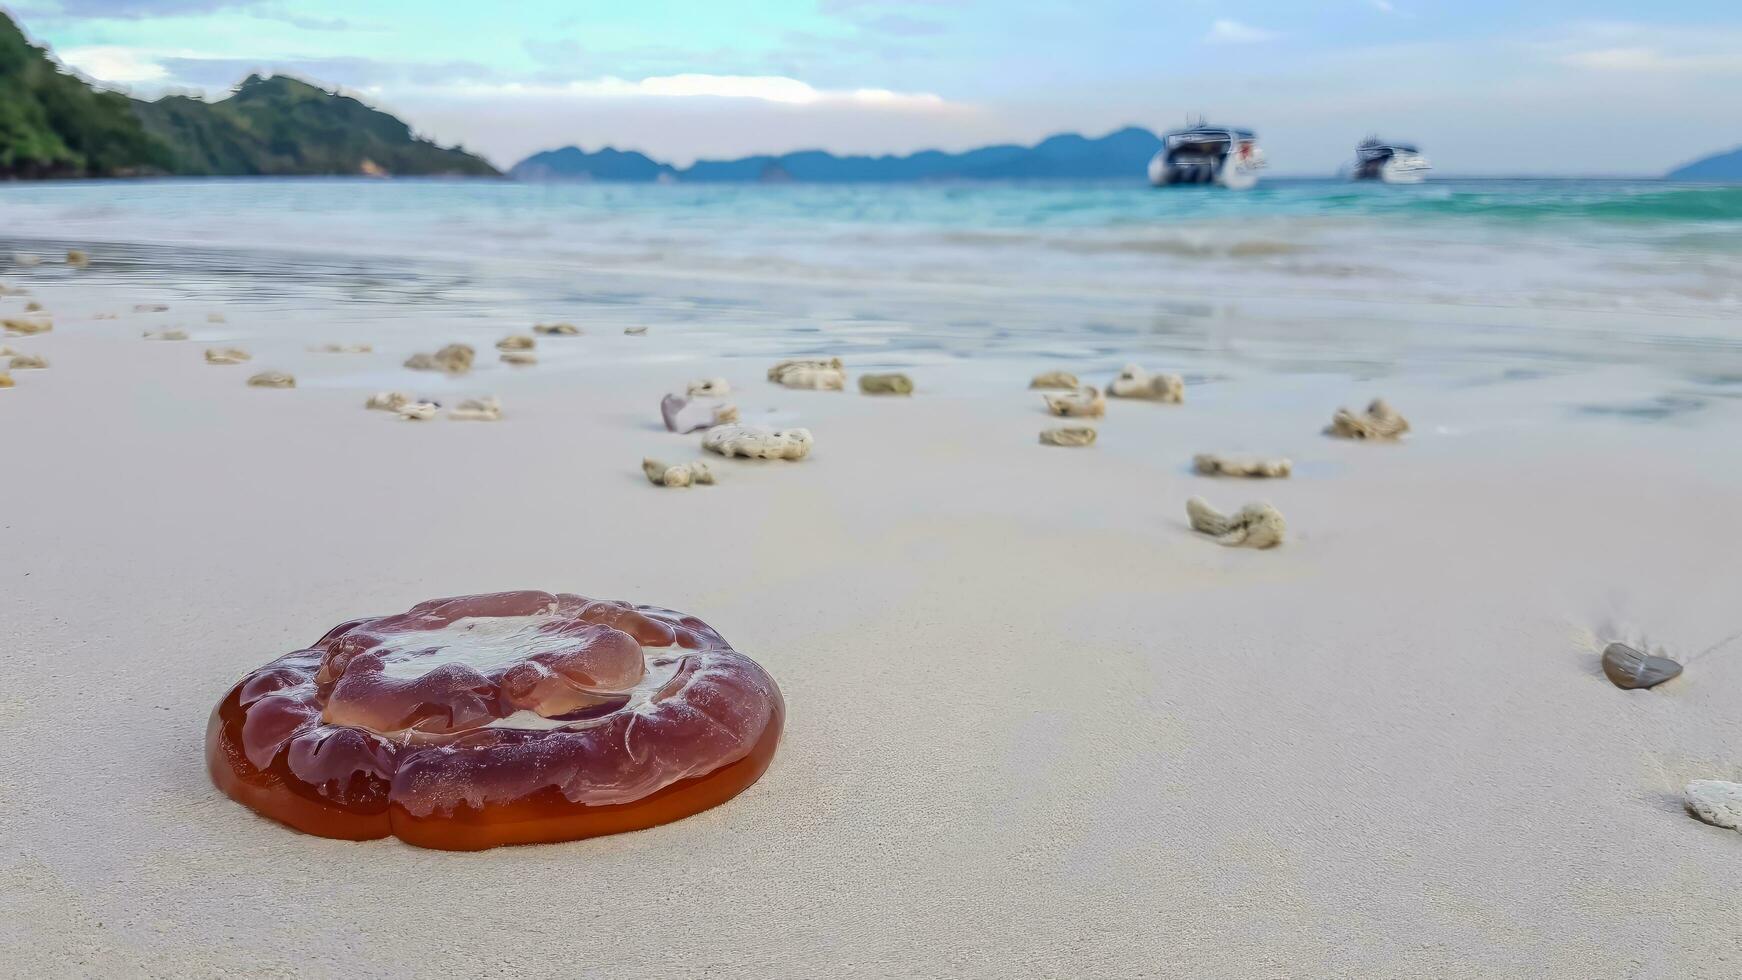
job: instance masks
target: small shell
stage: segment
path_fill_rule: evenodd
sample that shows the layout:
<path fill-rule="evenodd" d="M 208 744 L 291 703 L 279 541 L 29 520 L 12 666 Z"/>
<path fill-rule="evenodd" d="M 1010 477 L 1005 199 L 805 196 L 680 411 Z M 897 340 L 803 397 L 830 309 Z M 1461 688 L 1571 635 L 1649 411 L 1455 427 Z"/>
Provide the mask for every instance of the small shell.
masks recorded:
<path fill-rule="evenodd" d="M 77 268 L 83 268 L 88 266 L 90 262 L 90 256 L 88 252 L 78 249 L 69 249 L 66 254 L 65 262 L 69 266 Z"/>
<path fill-rule="evenodd" d="M 251 355 L 246 351 L 236 348 L 210 348 L 203 353 L 207 363 L 217 365 L 231 365 L 243 363 L 251 359 Z"/>
<path fill-rule="evenodd" d="M 1042 395 L 1051 414 L 1063 417 L 1085 417 L 1098 418 L 1104 416 L 1107 404 L 1104 397 L 1095 387 L 1085 387 L 1076 391 L 1064 393 Z"/>
<path fill-rule="evenodd" d="M 693 485 L 712 485 L 715 481 L 714 474 L 705 462 L 697 461 L 687 464 L 671 465 L 645 457 L 642 464 L 643 472 L 654 485 L 668 487 L 685 487 Z"/>
<path fill-rule="evenodd" d="M 1681 664 L 1669 658 L 1646 654 L 1622 643 L 1616 642 L 1609 644 L 1602 653 L 1601 662 L 1605 675 L 1618 687 L 1629 690 L 1638 689 L 1648 689 L 1679 675 L 1683 669 Z"/>
<path fill-rule="evenodd" d="M 1326 434 L 1334 437 L 1358 440 L 1395 440 L 1411 430 L 1409 423 L 1382 399 L 1374 399 L 1369 405 L 1365 413 L 1358 415 L 1345 408 L 1339 408 L 1333 417 L 1332 423 L 1324 430 Z"/>
<path fill-rule="evenodd" d="M 397 418 L 401 420 L 424 421 L 434 419 L 440 407 L 438 403 L 428 402 L 412 402 L 403 405 L 396 409 Z"/>
<path fill-rule="evenodd" d="M 24 335 L 33 335 L 53 331 L 53 320 L 45 318 L 12 318 L 0 319 L 0 326 L 8 333 Z"/>
<path fill-rule="evenodd" d="M 499 355 L 501 361 L 514 366 L 532 366 L 538 363 L 537 355 L 529 351 L 505 351 Z"/>
<path fill-rule="evenodd" d="M 146 339 L 164 341 L 185 341 L 190 338 L 186 330 L 178 328 L 171 328 L 158 331 L 145 331 L 142 336 Z"/>
<path fill-rule="evenodd" d="M 522 351 L 531 350 L 536 347 L 536 341 L 532 336 L 524 335 L 509 335 L 498 341 L 495 346 L 500 351 Z"/>
<path fill-rule="evenodd" d="M 502 416 L 502 408 L 499 400 L 494 395 L 478 399 L 470 399 L 462 401 L 449 412 L 449 419 L 460 421 L 499 421 Z"/>
<path fill-rule="evenodd" d="M 1028 386 L 1032 389 L 1056 389 L 1075 390 L 1082 387 L 1076 375 L 1066 371 L 1054 370 L 1035 375 Z"/>
<path fill-rule="evenodd" d="M 1193 497 L 1185 504 L 1192 529 L 1216 538 L 1223 545 L 1266 549 L 1282 544 L 1286 531 L 1286 523 L 1280 512 L 1267 503 L 1248 504 L 1235 515 L 1225 515 L 1217 511 L 1200 498 Z"/>
<path fill-rule="evenodd" d="M 1057 427 L 1044 430 L 1039 435 L 1040 444 L 1064 447 L 1084 447 L 1093 445 L 1097 438 L 1097 430 L 1091 427 L 1081 426 Z"/>
<path fill-rule="evenodd" d="M 411 395 L 403 392 L 390 391 L 376 393 L 367 400 L 365 407 L 372 410 L 396 411 L 418 400 Z"/>
<path fill-rule="evenodd" d="M 648 331 L 648 327 L 644 326 L 633 326 L 624 329 L 624 334 L 631 336 L 639 336 L 646 335 Z"/>
<path fill-rule="evenodd" d="M 296 384 L 294 377 L 288 373 L 276 371 L 264 371 L 251 376 L 247 381 L 248 386 L 271 388 L 294 388 Z"/>
<path fill-rule="evenodd" d="M 1258 478 L 1287 478 L 1292 472 L 1292 462 L 1285 458 L 1242 458 L 1226 457 L 1214 454 L 1199 454 L 1193 457 L 1194 470 L 1201 475 Z"/>
<path fill-rule="evenodd" d="M 11 356 L 9 366 L 12 370 L 35 369 L 45 369 L 49 367 L 49 362 L 44 358 L 38 355 L 18 353 Z"/>
<path fill-rule="evenodd" d="M 535 334 L 551 336 L 576 336 L 581 334 L 581 330 L 572 323 L 561 322 L 557 323 L 543 323 L 537 324 L 532 328 Z"/>
<path fill-rule="evenodd" d="M 1116 379 L 1108 385 L 1107 394 L 1117 397 L 1143 399 L 1176 404 L 1184 402 L 1184 378 L 1177 374 L 1150 374 L 1137 365 L 1127 365 Z"/>

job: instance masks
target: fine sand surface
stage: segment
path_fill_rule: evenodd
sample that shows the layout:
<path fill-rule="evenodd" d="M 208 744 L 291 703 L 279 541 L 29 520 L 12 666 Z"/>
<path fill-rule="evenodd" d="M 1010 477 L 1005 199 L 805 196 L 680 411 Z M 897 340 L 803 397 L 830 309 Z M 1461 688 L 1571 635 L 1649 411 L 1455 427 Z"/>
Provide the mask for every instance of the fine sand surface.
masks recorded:
<path fill-rule="evenodd" d="M 1742 836 L 1688 818 L 1678 796 L 1690 778 L 1742 778 L 1742 614 L 1737 602 L 1742 403 L 1713 399 L 1700 411 L 1656 421 L 1577 406 L 1650 404 L 1669 382 L 1647 370 L 1611 369 L 1485 384 L 1231 369 L 1189 389 L 1185 406 L 1113 403 L 1092 449 L 1039 446 L 1048 418 L 1026 379 L 1052 362 L 902 364 L 920 389 L 911 399 L 782 390 L 761 379 L 773 356 L 692 357 L 673 336 L 575 338 L 600 360 L 555 370 L 500 368 L 488 343 L 529 323 L 478 324 L 481 370 L 456 382 L 397 370 L 404 353 L 312 356 L 304 346 L 351 336 L 254 337 L 237 314 L 183 342 L 141 341 L 151 317 L 61 318 L 52 334 L 7 343 L 53 360 L 0 395 L 0 975 L 35 978 L 102 976 L 1736 977 L 1742 970 Z M 237 677 L 347 620 L 442 596 L 523 587 L 663 604 L 701 616 L 778 678 L 790 711 L 783 743 L 766 777 L 730 804 L 678 823 L 615 838 L 464 854 L 306 837 L 259 818 L 212 788 L 201 756 L 207 712 Z M 638 461 L 696 459 L 701 437 L 666 434 L 656 412 L 661 394 L 712 375 L 730 378 L 746 416 L 812 428 L 816 452 L 803 463 L 712 460 L 719 485 L 675 491 L 649 486 Z M 1225 510 L 1264 498 L 1287 514 L 1292 539 L 1271 552 L 1220 547 L 1187 528 L 1183 503 L 1198 494 Z M 370 390 L 502 396 L 501 423 L 403 422 L 361 406 Z M 1616 690 L 1597 666 L 1603 641 L 1644 637 L 1689 663 L 1684 675 L 1648 693 Z M 1383 394 L 1416 424 L 1401 445 L 1346 444 L 1318 434 L 1333 410 Z M 1194 452 L 1287 454 L 1293 478 L 1246 482 L 1192 475 Z M 39 289 L 49 309 L 126 309 L 131 297 Z M 248 366 L 205 365 L 202 340 L 252 350 Z M 293 371 L 296 390 L 254 390 L 243 379 L 266 368 Z"/>

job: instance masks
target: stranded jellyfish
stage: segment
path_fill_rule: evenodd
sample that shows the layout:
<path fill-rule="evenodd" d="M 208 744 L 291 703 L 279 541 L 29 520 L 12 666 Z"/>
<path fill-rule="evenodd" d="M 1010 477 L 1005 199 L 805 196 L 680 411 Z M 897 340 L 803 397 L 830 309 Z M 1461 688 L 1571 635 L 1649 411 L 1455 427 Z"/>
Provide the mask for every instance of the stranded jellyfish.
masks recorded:
<path fill-rule="evenodd" d="M 292 652 L 244 677 L 215 708 L 208 725 L 207 760 L 213 780 L 225 793 L 262 814 L 312 835 L 359 840 L 396 835 L 412 845 L 457 850 L 568 840 L 640 829 L 680 819 L 724 802 L 756 782 L 772 760 L 784 720 L 784 704 L 774 679 L 700 620 L 670 610 L 563 594 L 524 591 L 425 601 L 403 614 L 342 623 L 309 648 Z"/>

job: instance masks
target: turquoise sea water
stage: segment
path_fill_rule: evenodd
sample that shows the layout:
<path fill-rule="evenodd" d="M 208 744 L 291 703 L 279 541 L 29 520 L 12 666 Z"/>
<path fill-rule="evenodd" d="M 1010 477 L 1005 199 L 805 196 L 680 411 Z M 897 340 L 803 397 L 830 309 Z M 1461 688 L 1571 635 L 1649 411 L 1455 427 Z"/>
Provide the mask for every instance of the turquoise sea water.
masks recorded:
<path fill-rule="evenodd" d="M 692 324 L 744 339 L 778 334 L 955 354 L 1093 348 L 1099 338 L 1226 338 L 1220 324 L 1238 320 L 1240 337 L 1288 346 L 1290 363 L 1405 343 L 1431 346 L 1442 361 L 1478 346 L 1557 351 L 1562 359 L 1672 355 L 1701 359 L 1742 357 L 1742 187 L 1617 180 L 1445 180 L 1404 187 L 1325 181 L 1271 181 L 1245 193 L 1122 182 L 898 185 L 654 185 L 296 179 L 61 183 L 0 185 L 0 280 L 9 274 L 7 255 L 88 246 L 102 258 L 87 275 L 322 318 L 561 317 L 626 324 Z"/>

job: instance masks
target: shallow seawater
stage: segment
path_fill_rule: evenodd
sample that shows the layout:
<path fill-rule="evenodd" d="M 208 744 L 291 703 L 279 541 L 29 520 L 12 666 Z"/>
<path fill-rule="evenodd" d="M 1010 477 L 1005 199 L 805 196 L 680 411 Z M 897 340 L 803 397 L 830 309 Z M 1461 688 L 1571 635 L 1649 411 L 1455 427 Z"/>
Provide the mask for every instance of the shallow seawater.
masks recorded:
<path fill-rule="evenodd" d="M 1514 383 L 1565 371 L 1649 364 L 1690 380 L 1742 376 L 1742 188 L 1627 181 L 1437 181 L 1414 187 L 1361 186 L 1329 181 L 1274 181 L 1244 195 L 1203 189 L 1152 190 L 1136 182 L 848 186 L 600 185 L 302 179 L 59 183 L 0 186 L 0 282 L 50 284 L 62 278 L 238 312 L 251 330 L 296 331 L 311 343 L 371 339 L 392 349 L 437 341 L 459 323 L 527 326 L 539 320 L 571 320 L 603 334 L 641 325 L 678 337 L 692 354 L 753 357 L 802 352 L 841 354 L 865 370 L 1008 358 L 1068 362 L 1096 372 L 1136 359 L 1174 366 L 1205 381 L 1254 372 L 1329 374 L 1363 380 L 1424 371 L 1459 385 Z M 74 271 L 51 261 L 69 245 L 93 250 L 93 267 Z M 49 258 L 40 266 L 17 266 L 13 252 Z"/>

